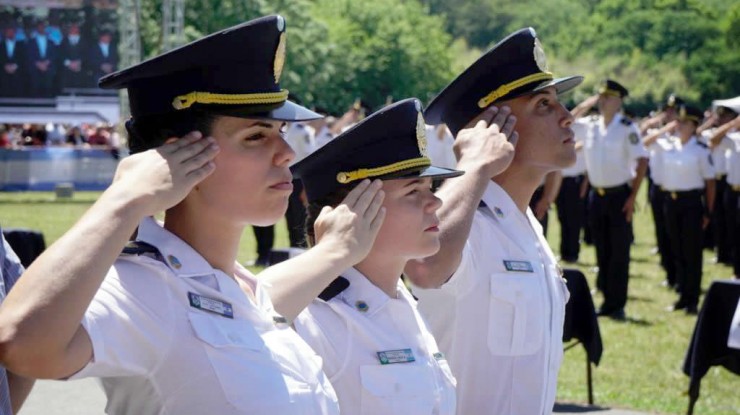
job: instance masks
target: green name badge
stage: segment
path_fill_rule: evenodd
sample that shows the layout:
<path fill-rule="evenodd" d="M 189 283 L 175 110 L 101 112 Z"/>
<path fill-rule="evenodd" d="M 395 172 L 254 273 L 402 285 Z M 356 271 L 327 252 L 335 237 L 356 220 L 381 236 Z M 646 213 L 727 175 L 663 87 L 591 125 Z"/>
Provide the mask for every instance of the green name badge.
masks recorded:
<path fill-rule="evenodd" d="M 389 364 L 414 362 L 415 360 L 413 353 L 411 349 L 401 349 L 395 350 L 381 351 L 377 353 L 380 363 L 384 365 Z"/>
<path fill-rule="evenodd" d="M 534 271 L 532 264 L 528 261 L 524 261 L 504 260 L 503 262 L 507 271 L 516 272 L 524 272 L 533 273 Z"/>

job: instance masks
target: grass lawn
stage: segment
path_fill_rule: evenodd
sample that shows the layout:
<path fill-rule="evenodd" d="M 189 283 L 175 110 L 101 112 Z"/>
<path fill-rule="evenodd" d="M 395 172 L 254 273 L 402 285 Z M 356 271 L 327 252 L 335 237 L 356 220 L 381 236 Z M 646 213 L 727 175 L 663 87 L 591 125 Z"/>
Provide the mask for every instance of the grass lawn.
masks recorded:
<path fill-rule="evenodd" d="M 632 409 L 661 414 L 682 414 L 686 412 L 688 379 L 680 370 L 696 318 L 679 313 L 668 313 L 664 309 L 675 301 L 675 294 L 661 286 L 664 276 L 656 255 L 650 254 L 654 244 L 654 229 L 643 191 L 635 221 L 636 244 L 632 248 L 632 261 L 630 268 L 629 302 L 627 307 L 628 321 L 623 323 L 600 318 L 604 352 L 601 363 L 593 372 L 595 400 L 598 405 Z M 98 196 L 97 192 L 76 192 L 73 199 L 66 201 L 55 201 L 53 193 L 35 192 L 31 193 L 0 193 L 0 224 L 4 227 L 24 227 L 42 230 L 49 245 L 69 228 Z M 717 415 L 740 414 L 740 378 L 721 368 L 712 368 L 702 382 L 701 396 L 695 409 L 696 414 Z M 560 374 L 558 401 L 583 402 L 587 401 L 585 362 L 585 353 L 580 345 L 567 352 Z M 712 280 L 731 278 L 731 271 L 728 267 L 712 264 L 713 253 L 705 251 L 703 288 L 706 289 Z M 590 270 L 595 264 L 594 247 L 584 246 L 578 266 L 588 277 L 590 286 L 595 286 L 595 274 Z M 237 258 L 243 263 L 255 257 L 255 241 L 251 229 L 247 229 Z M 559 245 L 559 225 L 553 209 L 550 213 L 549 241 L 557 255 Z M 277 225 L 276 247 L 286 247 L 288 242 L 284 221 Z M 601 302 L 601 297 L 594 298 L 597 307 Z"/>

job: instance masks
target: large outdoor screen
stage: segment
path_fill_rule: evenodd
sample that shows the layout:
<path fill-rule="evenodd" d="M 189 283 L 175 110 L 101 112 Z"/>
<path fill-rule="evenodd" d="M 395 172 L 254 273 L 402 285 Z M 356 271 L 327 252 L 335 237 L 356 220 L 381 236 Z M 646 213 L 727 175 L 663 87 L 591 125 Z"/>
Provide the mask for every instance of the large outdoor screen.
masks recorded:
<path fill-rule="evenodd" d="M 118 69 L 117 0 L 53 0 L 49 1 L 29 0 L 0 0 L 0 97 L 6 102 L 12 98 L 50 98 L 67 95 L 98 95 L 104 92 L 97 87 L 97 81 L 101 77 Z"/>

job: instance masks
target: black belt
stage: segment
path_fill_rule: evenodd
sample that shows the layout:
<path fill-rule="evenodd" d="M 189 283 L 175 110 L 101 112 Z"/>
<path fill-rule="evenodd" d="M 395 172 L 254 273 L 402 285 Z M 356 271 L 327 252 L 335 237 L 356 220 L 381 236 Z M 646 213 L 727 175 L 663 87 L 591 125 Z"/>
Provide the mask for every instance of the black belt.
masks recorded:
<path fill-rule="evenodd" d="M 692 190 L 680 191 L 676 191 L 664 190 L 671 199 L 675 200 L 683 198 L 696 197 L 701 197 L 704 189 L 694 189 Z"/>
<path fill-rule="evenodd" d="M 630 187 L 626 184 L 621 185 L 612 187 L 599 187 L 593 186 L 594 191 L 600 196 L 604 196 L 608 194 L 617 193 L 625 191 L 630 191 Z"/>
<path fill-rule="evenodd" d="M 729 185 L 729 189 L 734 192 L 740 192 L 740 185 Z"/>

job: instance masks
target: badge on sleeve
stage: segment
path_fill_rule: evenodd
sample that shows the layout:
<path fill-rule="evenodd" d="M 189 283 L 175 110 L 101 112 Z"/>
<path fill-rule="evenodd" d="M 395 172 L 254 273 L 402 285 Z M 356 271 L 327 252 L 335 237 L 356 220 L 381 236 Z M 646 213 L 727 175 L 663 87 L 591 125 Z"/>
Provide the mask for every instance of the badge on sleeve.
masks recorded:
<path fill-rule="evenodd" d="M 221 315 L 221 316 L 233 319 L 234 315 L 232 305 L 229 303 L 206 297 L 188 291 L 188 296 L 191 307 Z"/>
<path fill-rule="evenodd" d="M 400 363 L 405 363 L 414 362 L 415 360 L 412 350 L 407 348 L 407 349 L 392 350 L 384 351 L 377 352 L 379 360 L 382 365 Z"/>
<path fill-rule="evenodd" d="M 503 262 L 505 267 L 507 271 L 514 272 L 524 272 L 533 273 L 534 271 L 532 264 L 528 261 L 503 260 Z"/>
<path fill-rule="evenodd" d="M 639 140 L 639 138 L 637 134 L 633 132 L 631 134 L 630 132 L 629 139 L 630 143 L 634 145 L 638 144 Z"/>

